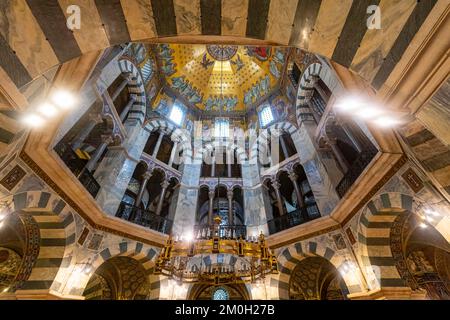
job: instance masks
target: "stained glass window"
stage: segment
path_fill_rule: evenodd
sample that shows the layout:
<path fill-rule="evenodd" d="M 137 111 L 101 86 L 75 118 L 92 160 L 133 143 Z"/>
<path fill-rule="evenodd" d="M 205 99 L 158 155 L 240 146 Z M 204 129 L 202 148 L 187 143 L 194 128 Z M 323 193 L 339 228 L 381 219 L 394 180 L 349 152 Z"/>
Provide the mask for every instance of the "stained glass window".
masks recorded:
<path fill-rule="evenodd" d="M 224 288 L 220 287 L 221 288 L 216 289 L 213 294 L 212 300 L 229 300 L 229 295 L 228 291 Z"/>

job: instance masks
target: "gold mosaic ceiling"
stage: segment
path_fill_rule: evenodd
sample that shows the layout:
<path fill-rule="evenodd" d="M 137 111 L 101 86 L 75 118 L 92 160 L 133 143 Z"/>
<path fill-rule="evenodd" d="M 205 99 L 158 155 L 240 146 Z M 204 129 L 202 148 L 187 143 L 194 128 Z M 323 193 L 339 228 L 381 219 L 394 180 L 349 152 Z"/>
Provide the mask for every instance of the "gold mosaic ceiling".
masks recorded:
<path fill-rule="evenodd" d="M 277 87 L 284 71 L 287 52 L 287 48 L 275 47 L 269 47 L 206 45 L 162 44 L 155 46 L 160 69 L 169 86 L 191 104 L 203 110 L 210 111 L 218 111 L 220 107 L 224 111 L 245 111 L 247 107 L 263 99 Z"/>

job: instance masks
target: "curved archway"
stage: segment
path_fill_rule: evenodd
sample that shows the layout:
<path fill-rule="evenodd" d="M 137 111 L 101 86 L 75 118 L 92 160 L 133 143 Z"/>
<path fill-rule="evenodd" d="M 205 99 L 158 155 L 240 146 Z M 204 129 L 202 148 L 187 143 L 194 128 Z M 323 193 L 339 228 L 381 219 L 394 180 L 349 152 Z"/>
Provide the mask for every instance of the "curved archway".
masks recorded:
<path fill-rule="evenodd" d="M 289 282 L 289 299 L 294 300 L 344 300 L 349 291 L 336 268 L 327 260 L 321 257 L 307 257 L 299 262 L 295 267 L 291 275 Z"/>
<path fill-rule="evenodd" d="M 29 191 L 27 192 L 19 193 L 3 199 L 9 208 L 9 215 L 20 215 L 22 221 L 26 221 L 25 226 L 30 240 L 34 244 L 29 248 L 33 248 L 31 255 L 24 255 L 27 259 L 26 266 L 16 279 L 22 281 L 22 285 L 12 290 L 19 290 L 24 293 L 28 290 L 52 290 L 61 293 L 63 289 L 61 285 L 66 279 L 68 270 L 73 267 L 73 258 L 76 234 L 75 233 L 75 223 L 73 215 L 66 203 L 58 196 L 48 192 L 38 191 Z"/>
<path fill-rule="evenodd" d="M 150 282 L 146 274 L 146 270 L 140 262 L 132 258 L 124 256 L 118 256 L 109 259 L 102 263 L 91 277 L 82 295 L 88 300 L 144 300 L 149 298 L 150 292 Z"/>
<path fill-rule="evenodd" d="M 383 288 L 397 287 L 410 288 L 407 281 L 402 277 L 397 268 L 391 245 L 391 230 L 393 230 L 395 221 L 401 216 L 407 214 L 417 214 L 422 216 L 426 216 L 421 208 L 423 201 L 413 196 L 405 194 L 393 192 L 376 195 L 367 205 L 360 217 L 358 235 L 358 243 L 359 253 L 363 265 L 364 265 L 369 287 L 373 290 Z M 446 217 L 442 215 L 435 218 L 430 222 L 423 221 L 429 226 L 438 232 L 442 238 L 449 242 L 440 228 L 440 221 Z M 399 239 L 397 243 L 401 243 Z"/>

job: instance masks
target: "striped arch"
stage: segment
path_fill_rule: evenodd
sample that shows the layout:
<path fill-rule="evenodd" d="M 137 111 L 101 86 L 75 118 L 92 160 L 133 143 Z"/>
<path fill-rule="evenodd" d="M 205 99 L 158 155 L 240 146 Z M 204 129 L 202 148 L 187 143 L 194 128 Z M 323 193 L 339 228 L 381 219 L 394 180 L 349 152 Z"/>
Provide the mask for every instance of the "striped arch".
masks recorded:
<path fill-rule="evenodd" d="M 314 121 L 314 119 L 310 109 L 308 103 L 312 96 L 314 91 L 313 89 L 315 84 L 319 78 L 324 82 L 334 95 L 338 95 L 343 90 L 343 86 L 339 81 L 338 77 L 334 76 L 332 69 L 329 65 L 316 62 L 308 66 L 301 77 L 298 89 L 296 105 L 297 122 L 299 126 L 305 121 Z"/>
<path fill-rule="evenodd" d="M 219 141 L 214 140 L 214 141 L 207 143 L 204 147 L 200 149 L 196 152 L 195 159 L 196 163 L 202 163 L 205 156 L 208 152 L 212 152 L 215 146 L 223 146 L 223 142 Z M 247 162 L 248 158 L 245 149 L 244 149 L 240 146 L 234 143 L 230 143 L 227 145 L 227 149 L 232 151 L 236 150 L 236 155 L 238 159 L 238 161 L 242 164 L 246 162 Z"/>
<path fill-rule="evenodd" d="M 191 137 L 187 130 L 183 130 L 179 128 L 167 121 L 163 119 L 152 119 L 144 124 L 144 128 L 147 132 L 151 133 L 158 130 L 165 130 L 169 134 L 171 134 L 171 139 L 174 141 L 178 141 L 180 147 L 183 152 L 183 163 L 192 163 L 192 152 Z"/>
<path fill-rule="evenodd" d="M 295 140 L 293 135 L 299 132 L 296 126 L 290 122 L 286 121 L 281 121 L 272 125 L 265 130 L 260 130 L 260 133 L 258 137 L 251 147 L 249 156 L 251 163 L 257 163 L 258 155 L 259 157 L 259 152 L 263 152 L 263 154 L 269 151 L 267 142 L 269 137 L 269 132 L 272 130 L 279 130 L 289 134 L 294 142 Z"/>
<path fill-rule="evenodd" d="M 147 102 L 145 90 L 145 86 L 143 80 L 140 70 L 131 60 L 125 57 L 123 57 L 118 61 L 119 67 L 122 73 L 128 80 L 128 87 L 130 94 L 130 98 L 135 99 L 133 105 L 129 112 L 127 120 L 134 120 L 141 124 L 144 123 L 147 107 Z"/>
<path fill-rule="evenodd" d="M 291 275 L 298 263 L 305 258 L 315 256 L 324 258 L 330 262 L 338 271 L 342 271 L 346 260 L 344 256 L 336 253 L 335 251 L 319 242 L 311 241 L 303 241 L 294 244 L 284 249 L 277 257 L 279 266 L 279 275 L 275 277 L 272 277 L 270 286 L 273 293 L 278 294 L 279 299 L 289 299 L 289 283 Z M 342 277 L 350 293 L 361 292 L 361 286 L 354 273 L 349 272 L 342 274 Z"/>
<path fill-rule="evenodd" d="M 134 259 L 141 263 L 145 270 L 150 284 L 150 294 L 149 292 L 150 299 L 154 300 L 159 299 L 160 289 L 160 277 L 153 275 L 154 265 L 159 253 L 157 249 L 144 244 L 143 243 L 124 239 L 124 241 L 105 248 L 94 257 L 91 263 L 92 266 L 91 277 L 95 272 L 103 263 L 112 258 L 122 256 Z M 82 293 L 87 285 L 90 277 L 87 277 L 84 282 L 82 287 L 77 288 L 78 292 Z"/>
<path fill-rule="evenodd" d="M 43 191 L 29 191 L 21 193 L 2 199 L 8 203 L 11 212 L 20 212 L 21 215 L 32 217 L 32 223 L 36 224 L 39 231 L 39 252 L 33 265 L 30 265 L 31 271 L 28 277 L 23 277 L 23 283 L 17 290 L 25 291 L 28 290 L 51 290 L 60 291 L 67 271 L 71 265 L 75 246 L 76 232 L 76 225 L 73 214 L 69 206 L 58 196 L 52 193 Z"/>
<path fill-rule="evenodd" d="M 416 213 L 420 210 L 419 206 L 424 202 L 419 199 L 410 195 L 393 192 L 388 192 L 376 196 L 367 204 L 362 213 L 359 221 L 358 240 L 359 255 L 365 268 L 367 278 L 370 289 L 377 289 L 385 287 L 404 287 L 407 285 L 398 272 L 391 250 L 391 230 L 397 217 L 402 214 L 407 214 Z M 436 219 L 430 224 L 436 227 L 444 217 L 442 216 Z M 439 232 L 440 228 L 435 228 Z"/>

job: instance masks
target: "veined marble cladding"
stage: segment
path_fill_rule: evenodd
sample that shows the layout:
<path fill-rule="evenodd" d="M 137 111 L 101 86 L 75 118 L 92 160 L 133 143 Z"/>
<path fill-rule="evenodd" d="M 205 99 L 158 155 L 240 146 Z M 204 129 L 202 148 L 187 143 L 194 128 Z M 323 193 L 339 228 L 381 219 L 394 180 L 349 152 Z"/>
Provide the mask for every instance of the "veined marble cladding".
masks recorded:
<path fill-rule="evenodd" d="M 79 94 L 79 100 L 76 108 L 69 114 L 67 114 L 58 131 L 54 138 L 53 143 L 56 145 L 76 123 L 92 106 L 114 81 L 121 73 L 118 62 L 118 56 L 109 62 L 102 70 L 94 69 L 92 76 L 83 87 Z"/>
<path fill-rule="evenodd" d="M 317 205 L 322 216 L 329 215 L 340 200 L 331 182 L 331 180 L 315 149 L 312 138 L 314 135 L 313 130 L 315 129 L 309 127 L 309 124 L 303 122 L 298 131 L 291 136 L 299 154 L 300 161 L 305 171 L 306 176 L 313 192 Z"/>
<path fill-rule="evenodd" d="M 125 123 L 125 127 L 127 130 L 127 137 L 121 147 L 110 147 L 104 158 L 95 172 L 94 176 L 101 187 L 96 199 L 98 203 L 108 215 L 115 215 L 139 160 L 150 134 L 139 125 L 129 123 L 128 119 Z"/>
<path fill-rule="evenodd" d="M 201 171 L 201 164 L 197 163 L 188 164 L 185 162 L 181 185 L 179 189 L 172 233 L 176 235 L 181 235 L 193 230 L 186 230 L 195 225 L 196 212 L 197 208 L 198 194 L 199 190 L 198 189 Z"/>
<path fill-rule="evenodd" d="M 258 164 L 246 164 L 241 165 L 242 169 L 243 187 L 245 222 L 247 229 L 249 235 L 257 235 L 261 232 L 267 235 L 268 231 L 266 223 L 267 219 L 266 209 L 263 197 L 262 187 L 259 172 Z"/>

